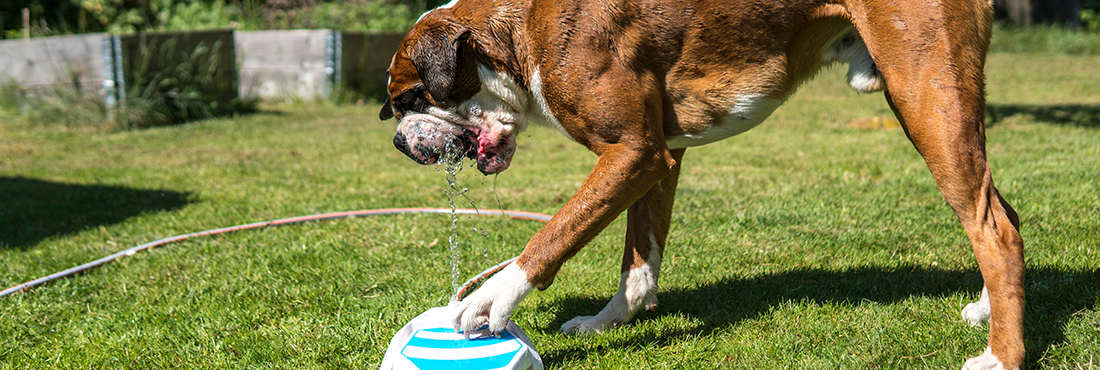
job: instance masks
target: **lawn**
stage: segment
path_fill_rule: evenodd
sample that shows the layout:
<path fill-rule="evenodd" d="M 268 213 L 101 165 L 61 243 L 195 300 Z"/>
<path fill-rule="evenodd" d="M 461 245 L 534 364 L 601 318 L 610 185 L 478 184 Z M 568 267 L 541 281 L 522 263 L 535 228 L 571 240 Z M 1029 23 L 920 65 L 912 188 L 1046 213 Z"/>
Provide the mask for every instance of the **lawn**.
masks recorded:
<path fill-rule="evenodd" d="M 687 152 L 663 268 L 658 311 L 641 313 L 632 324 L 590 337 L 562 336 L 557 328 L 573 316 L 595 314 L 617 289 L 624 222 L 620 219 L 565 266 L 551 289 L 530 294 L 513 319 L 528 332 L 549 368 L 724 368 L 773 369 L 956 368 L 985 349 L 987 329 L 966 326 L 959 309 L 977 298 L 982 284 L 966 235 L 901 130 L 851 128 L 845 123 L 860 118 L 891 115 L 880 94 L 859 95 L 843 83 L 843 70 L 834 68 L 806 87 L 759 128 L 737 137 Z M 445 304 L 451 288 L 448 215 L 410 215 L 324 221 L 189 240 L 128 257 L 88 273 L 0 299 L 0 369 L 53 368 L 377 368 L 389 339 L 403 324 L 428 308 Z M 438 166 L 418 166 L 392 147 L 393 121 L 378 122 L 377 106 L 263 105 L 261 113 L 162 128 L 114 133 L 8 122 L 0 125 L 0 289 L 160 238 L 244 223 L 325 212 L 396 207 L 448 207 L 445 174 Z M 1000 191 L 1020 214 L 1027 255 L 1026 345 L 1032 369 L 1100 369 L 1100 70 L 1100 57 L 1051 54 L 992 54 L 988 64 L 989 111 L 988 152 Z M 596 158 L 552 129 L 535 127 L 523 134 L 511 170 L 486 178 L 467 166 L 457 180 L 470 191 L 457 205 L 553 213 L 574 193 Z M 495 217 L 462 217 L 459 223 L 460 274 L 465 278 L 519 252 L 541 224 Z"/>

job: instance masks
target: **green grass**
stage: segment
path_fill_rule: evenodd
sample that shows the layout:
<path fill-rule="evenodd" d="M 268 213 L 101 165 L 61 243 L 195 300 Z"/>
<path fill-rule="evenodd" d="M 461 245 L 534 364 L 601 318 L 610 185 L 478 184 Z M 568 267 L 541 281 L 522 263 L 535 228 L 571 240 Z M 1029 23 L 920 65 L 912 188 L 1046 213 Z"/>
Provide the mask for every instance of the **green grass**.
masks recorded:
<path fill-rule="evenodd" d="M 900 131 L 848 129 L 846 120 L 890 113 L 880 94 L 859 95 L 844 86 L 842 70 L 832 70 L 808 86 L 761 127 L 726 141 L 687 151 L 663 273 L 658 312 L 640 314 L 632 324 L 590 337 L 565 336 L 556 331 L 568 318 L 597 312 L 616 290 L 624 224 L 620 219 L 565 266 L 551 289 L 531 294 L 515 313 L 550 368 L 956 368 L 985 348 L 986 328 L 968 328 L 957 313 L 979 295 L 981 280 L 966 237 L 914 149 Z M 0 299 L 0 368 L 376 368 L 390 338 L 404 323 L 430 307 L 445 304 L 450 288 L 447 216 L 418 215 L 327 221 L 192 240 L 135 255 L 82 275 Z M 256 221 L 333 211 L 393 207 L 447 207 L 444 176 L 438 167 L 420 167 L 392 148 L 393 122 L 377 122 L 377 106 L 269 106 L 256 115 L 136 131 L 113 133 L 0 123 L 0 286 L 10 286 L 162 237 Z M 1020 213 L 1027 250 L 1027 344 L 1032 369 L 1095 369 L 1100 362 L 1100 183 L 1099 85 L 1095 79 L 1100 58 L 1054 54 L 993 54 L 988 62 L 991 120 L 988 149 L 999 189 Z M 511 170 L 486 178 L 467 168 L 460 177 L 477 206 L 553 213 L 570 197 L 596 158 L 551 129 L 534 128 L 522 136 Z M 460 221 L 463 277 L 518 253 L 540 224 L 499 218 L 464 218 Z"/>
<path fill-rule="evenodd" d="M 1003 23 L 995 23 L 990 48 L 990 52 L 1023 53 L 1058 53 L 1082 55 L 1100 55 L 1100 29 L 1094 30 L 1086 30 L 1072 29 L 1058 25 L 1039 25 L 1028 27 L 1019 27 Z"/>

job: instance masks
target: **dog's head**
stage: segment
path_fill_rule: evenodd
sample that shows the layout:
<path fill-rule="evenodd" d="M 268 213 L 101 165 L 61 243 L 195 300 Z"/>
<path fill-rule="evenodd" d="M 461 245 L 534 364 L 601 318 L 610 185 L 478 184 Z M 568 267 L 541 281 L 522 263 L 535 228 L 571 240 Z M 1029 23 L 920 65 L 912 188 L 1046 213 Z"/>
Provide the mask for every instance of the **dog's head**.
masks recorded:
<path fill-rule="evenodd" d="M 479 170 L 486 174 L 498 173 L 506 169 L 515 150 L 515 137 L 525 124 L 521 113 L 489 92 L 482 92 L 482 80 L 489 71 L 479 63 L 480 54 L 477 42 L 472 39 L 470 30 L 454 21 L 449 11 L 436 10 L 422 18 L 405 37 L 393 58 L 388 71 L 388 97 L 380 112 L 380 119 L 398 118 L 398 126 L 394 141 L 395 146 L 413 160 L 421 164 L 430 164 L 445 160 L 447 156 L 463 156 L 476 159 Z"/>

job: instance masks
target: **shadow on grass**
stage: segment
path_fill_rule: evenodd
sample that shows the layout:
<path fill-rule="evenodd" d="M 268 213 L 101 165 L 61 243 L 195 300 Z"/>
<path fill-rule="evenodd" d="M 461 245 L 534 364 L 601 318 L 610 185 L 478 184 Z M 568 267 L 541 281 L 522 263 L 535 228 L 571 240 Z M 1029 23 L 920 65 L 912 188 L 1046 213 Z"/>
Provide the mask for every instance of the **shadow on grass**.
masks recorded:
<path fill-rule="evenodd" d="M 988 126 L 993 126 L 1012 116 L 1020 114 L 1030 115 L 1035 121 L 1092 128 L 1100 128 L 1100 105 L 1071 104 L 1057 105 L 1027 105 L 1005 104 L 987 104 Z"/>
<path fill-rule="evenodd" d="M 134 216 L 147 212 L 177 209 L 189 203 L 189 194 L 162 190 L 142 190 L 115 186 L 67 184 L 20 177 L 0 177 L 0 248 L 17 248 L 25 250 L 50 237 L 72 233 L 88 228 L 117 223 Z"/>
<path fill-rule="evenodd" d="M 844 271 L 798 270 L 744 279 L 731 278 L 692 289 L 675 289 L 658 293 L 659 305 L 656 313 L 640 313 L 637 319 L 645 320 L 654 316 L 675 314 L 688 316 L 704 322 L 700 326 L 688 331 L 649 333 L 603 345 L 587 346 L 582 348 L 562 347 L 541 354 L 546 363 L 560 363 L 566 360 L 583 359 L 590 354 L 598 356 L 612 348 L 632 348 L 655 344 L 661 346 L 672 345 L 685 338 L 709 335 L 715 331 L 764 314 L 772 307 L 791 301 L 808 301 L 818 304 L 835 303 L 857 305 L 866 302 L 893 304 L 914 297 L 944 297 L 962 292 L 977 296 L 983 283 L 978 271 L 952 271 L 916 268 L 883 269 L 879 268 L 856 268 Z M 1065 271 L 1048 268 L 1028 270 L 1026 291 L 1028 304 L 1025 313 L 1025 342 L 1028 353 L 1028 362 L 1034 365 L 1051 346 L 1066 341 L 1062 329 L 1074 313 L 1086 309 L 1092 309 L 1100 295 L 1100 270 Z M 545 331 L 556 332 L 564 322 L 576 316 L 592 315 L 601 310 L 609 297 L 599 299 L 572 297 L 548 303 L 561 312 Z"/>

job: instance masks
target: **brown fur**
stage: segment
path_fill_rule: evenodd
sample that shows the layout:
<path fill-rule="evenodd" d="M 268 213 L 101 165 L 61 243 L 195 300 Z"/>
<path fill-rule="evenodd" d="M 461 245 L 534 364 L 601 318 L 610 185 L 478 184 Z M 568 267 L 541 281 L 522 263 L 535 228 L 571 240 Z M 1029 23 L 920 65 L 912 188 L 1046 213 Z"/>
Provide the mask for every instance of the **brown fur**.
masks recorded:
<path fill-rule="evenodd" d="M 651 246 L 649 235 L 652 231 L 663 249 L 683 150 L 669 150 L 666 137 L 705 132 L 728 114 L 737 96 L 751 92 L 783 101 L 802 83 L 817 74 L 827 42 L 855 26 L 886 82 L 887 99 L 970 237 L 990 294 L 992 313 L 988 345 L 1006 368 L 1019 368 L 1024 358 L 1022 327 L 1024 267 L 1018 217 L 995 189 L 985 156 L 983 67 L 990 32 L 991 12 L 987 1 L 865 0 L 780 0 L 765 2 L 708 0 L 581 1 L 577 0 L 464 0 L 452 8 L 433 11 L 408 35 L 390 67 L 390 96 L 396 99 L 409 92 L 441 107 L 450 107 L 478 92 L 475 62 L 508 75 L 528 90 L 536 69 L 541 74 L 543 97 L 568 135 L 598 155 L 597 165 L 575 195 L 527 245 L 517 262 L 535 288 L 548 288 L 562 265 L 624 210 L 630 209 L 622 271 L 645 265 Z"/>

